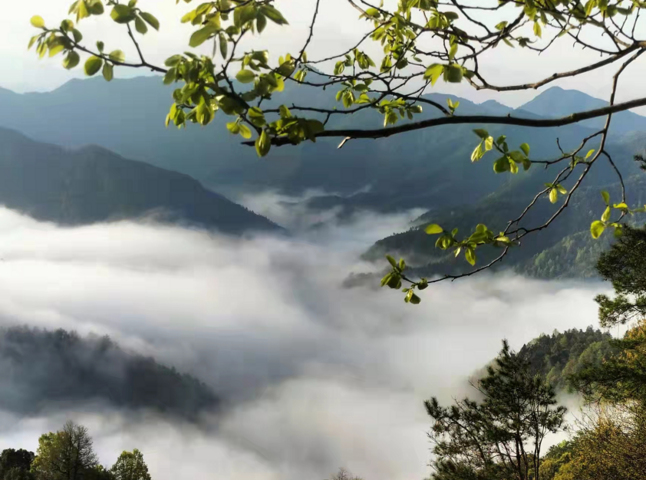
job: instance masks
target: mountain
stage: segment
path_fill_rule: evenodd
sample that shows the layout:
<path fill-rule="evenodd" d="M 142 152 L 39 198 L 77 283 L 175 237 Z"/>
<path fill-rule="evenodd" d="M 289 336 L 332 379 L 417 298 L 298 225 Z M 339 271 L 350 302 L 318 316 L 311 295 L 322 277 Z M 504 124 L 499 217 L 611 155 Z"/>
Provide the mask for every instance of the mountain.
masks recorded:
<path fill-rule="evenodd" d="M 71 150 L 34 141 L 16 132 L 0 128 L 0 204 L 27 214 L 37 219 L 67 225 L 76 225 L 140 217 L 152 214 L 164 221 L 198 226 L 236 235 L 248 231 L 281 231 L 280 227 L 248 210 L 205 188 L 198 182 L 186 175 L 162 169 L 145 163 L 128 160 L 100 147 L 92 146 Z"/>
<path fill-rule="evenodd" d="M 591 239 L 590 224 L 600 217 L 605 207 L 599 191 L 608 190 L 612 201 L 620 201 L 622 188 L 608 165 L 601 164 L 589 175 L 587 186 L 581 188 L 572 198 L 568 207 L 547 229 L 527 236 L 519 248 L 512 248 L 504 261 L 496 265 L 494 269 L 512 268 L 518 272 L 541 278 L 556 278 L 589 277 L 595 276 L 594 261 L 612 242 L 612 233 L 607 233 L 598 240 Z M 363 255 L 366 260 L 382 261 L 385 254 L 405 257 L 417 275 L 426 276 L 461 273 L 472 269 L 462 257 L 455 259 L 453 255 L 435 248 L 435 237 L 426 234 L 422 228 L 429 223 L 437 223 L 448 229 L 458 228 L 465 235 L 472 231 L 478 223 L 483 223 L 495 232 L 503 231 L 509 220 L 518 217 L 526 205 L 531 201 L 533 193 L 541 189 L 540 179 L 528 175 L 525 180 L 509 188 L 503 188 L 475 205 L 446 210 L 432 210 L 418 218 L 408 231 L 399 233 L 380 240 Z M 628 204 L 640 206 L 646 204 L 646 174 L 637 172 L 629 153 L 621 146 L 609 144 L 608 148 L 621 168 L 627 173 L 635 172 L 625 177 Z M 518 227 L 526 227 L 540 225 L 550 218 L 560 205 L 561 200 L 555 205 L 550 203 L 547 198 L 541 198 Z M 485 245 L 477 251 L 479 265 L 484 265 L 500 254 L 500 250 Z M 631 221 L 644 223 L 643 217 L 637 216 Z M 563 183 L 566 188 L 573 186 L 571 181 Z"/>
<path fill-rule="evenodd" d="M 576 90 L 566 90 L 559 87 L 551 87 L 540 94 L 529 102 L 521 106 L 518 110 L 529 112 L 545 118 L 562 117 L 574 112 L 602 108 L 608 105 L 607 101 L 598 99 Z M 627 111 L 613 115 L 610 131 L 614 134 L 625 134 L 632 131 L 646 131 L 646 117 Z M 579 124 L 591 128 L 599 128 L 603 127 L 605 120 L 604 116 L 582 122 Z"/>
<path fill-rule="evenodd" d="M 540 375 L 557 391 L 573 391 L 572 377 L 590 366 L 598 366 L 613 353 L 612 337 L 609 333 L 594 329 L 590 326 L 586 330 L 572 329 L 561 332 L 556 330 L 550 335 L 544 333 L 527 343 L 518 351 L 518 355 L 528 361 L 533 374 Z M 471 377 L 471 381 L 483 378 L 486 374 L 487 366 L 493 365 L 494 359 L 489 364 L 475 372 Z"/>
<path fill-rule="evenodd" d="M 0 405 L 4 409 L 23 414 L 35 414 L 52 409 L 83 405 L 94 402 L 102 402 L 114 407 L 132 410 L 146 409 L 167 415 L 196 419 L 201 412 L 215 410 L 220 402 L 210 388 L 195 378 L 158 363 L 154 359 L 123 350 L 107 337 L 80 337 L 77 333 L 63 330 L 50 331 L 23 327 L 13 327 L 0 330 L 0 377 L 3 387 L 0 391 Z"/>
<path fill-rule="evenodd" d="M 515 145 L 531 140 L 535 155 L 548 157 L 557 153 L 556 137 L 567 147 L 591 132 L 587 126 L 573 125 L 556 129 L 534 130 L 520 127 L 471 125 L 448 126 L 377 140 L 352 140 L 337 150 L 339 140 L 323 139 L 314 144 L 307 142 L 299 146 L 273 149 L 268 158 L 258 159 L 253 149 L 240 144 L 239 138 L 232 137 L 225 128 L 226 116 L 218 114 L 213 124 L 207 127 L 191 125 L 186 129 L 165 128 L 163 123 L 171 102 L 172 87 L 163 85 L 160 78 L 155 76 L 105 82 L 101 79 L 73 80 L 52 92 L 19 95 L 6 90 L 0 90 L 0 126 L 18 130 L 35 139 L 68 147 L 78 147 L 89 144 L 100 145 L 126 157 L 190 175 L 209 187 L 220 188 L 270 188 L 299 193 L 309 189 L 320 189 L 341 194 L 337 200 L 323 200 L 324 204 L 336 203 L 355 208 L 394 210 L 416 207 L 456 206 L 461 203 L 472 203 L 497 190 L 506 180 L 489 174 L 489 166 L 471 164 L 469 157 L 478 140 L 471 130 L 475 127 L 489 128 L 494 135 L 506 134 Z M 448 98 L 461 102 L 457 114 L 517 115 L 521 116 L 536 115 L 532 111 L 549 111 L 552 98 L 542 98 L 550 89 L 524 110 L 513 110 L 494 101 L 478 104 L 452 96 L 436 93 L 426 97 L 445 106 Z M 334 100 L 334 91 L 304 86 L 290 86 L 285 93 L 277 95 L 268 105 L 284 102 L 331 108 L 339 106 Z M 340 115 L 331 117 L 329 128 L 353 127 L 378 128 L 383 120 L 378 113 L 371 110 L 352 116 Z M 429 118 L 439 115 L 427 104 L 419 118 Z M 363 191 L 370 186 L 370 193 L 354 196 L 352 192 Z M 459 195 L 452 194 L 459 183 L 462 190 Z"/>

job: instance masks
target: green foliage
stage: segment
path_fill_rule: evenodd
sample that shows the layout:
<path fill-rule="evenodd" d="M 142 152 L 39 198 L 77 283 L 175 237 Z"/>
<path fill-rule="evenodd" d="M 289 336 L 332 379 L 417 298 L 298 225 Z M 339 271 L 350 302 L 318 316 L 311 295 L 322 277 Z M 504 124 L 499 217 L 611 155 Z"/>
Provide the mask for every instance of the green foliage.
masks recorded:
<path fill-rule="evenodd" d="M 5 449 L 0 455 L 0 480 L 34 480 L 30 470 L 35 457 L 34 453 L 21 449 L 17 450 L 13 449 Z"/>
<path fill-rule="evenodd" d="M 0 456 L 0 480 L 152 480 L 141 452 L 136 449 L 131 452 L 123 452 L 111 470 L 107 469 L 98 463 L 97 458 L 92 449 L 92 441 L 86 428 L 69 420 L 61 431 L 43 434 L 39 439 L 39 444 L 37 456 L 31 452 L 24 450 L 5 449 Z"/>
<path fill-rule="evenodd" d="M 117 461 L 113 466 L 111 470 L 111 474 L 115 480 L 151 480 L 151 477 L 148 471 L 148 468 L 144 460 L 143 455 L 139 450 L 136 449 L 131 452 L 124 451 L 119 457 Z"/>
<path fill-rule="evenodd" d="M 643 454 L 646 449 L 646 424 L 642 405 L 617 405 L 610 408 L 597 408 L 587 415 L 588 420 L 582 424 L 577 432 L 570 441 L 564 442 L 550 449 L 543 462 L 540 478 L 544 480 L 646 480 L 646 458 Z"/>
<path fill-rule="evenodd" d="M 565 408 L 556 406 L 554 390 L 539 377 L 532 374 L 529 362 L 510 350 L 507 342 L 503 342 L 503 347 L 494 364 L 488 367 L 486 376 L 477 382 L 476 389 L 483 399 L 479 402 L 466 399 L 457 401 L 452 406 L 442 407 L 435 397 L 424 404 L 433 421 L 430 437 L 434 445 L 433 480 L 483 479 L 528 480 L 534 477 L 541 464 L 541 443 L 548 432 L 557 432 L 562 428 Z"/>
<path fill-rule="evenodd" d="M 612 299 L 605 295 L 599 295 L 596 299 L 600 307 L 599 318 L 602 326 L 610 326 L 618 324 L 625 324 L 633 319 L 643 317 L 646 312 L 646 264 L 643 260 L 646 253 L 646 228 L 639 228 L 625 227 L 623 234 L 608 252 L 604 253 L 598 261 L 597 268 L 603 279 L 611 281 L 616 294 Z"/>
<path fill-rule="evenodd" d="M 613 350 L 611 343 L 611 335 L 589 327 L 585 330 L 572 329 L 561 332 L 556 331 L 549 335 L 543 334 L 527 344 L 519 351 L 519 355 L 529 362 L 531 373 L 541 375 L 550 386 L 557 390 L 574 390 L 573 377 L 585 369 L 599 367 L 607 357 L 608 358 Z"/>
<path fill-rule="evenodd" d="M 36 457 L 31 468 L 37 480 L 79 480 L 85 477 L 87 472 L 96 468 L 99 463 L 93 449 L 93 442 L 86 428 L 69 420 L 61 431 L 43 434 L 40 438 Z"/>
<path fill-rule="evenodd" d="M 613 354 L 608 356 L 602 364 L 589 366 L 577 374 L 574 379 L 578 388 L 590 398 L 595 399 L 601 399 L 616 403 L 637 402 L 646 406 L 646 322 L 642 320 L 635 326 L 628 330 L 623 339 L 612 341 Z"/>

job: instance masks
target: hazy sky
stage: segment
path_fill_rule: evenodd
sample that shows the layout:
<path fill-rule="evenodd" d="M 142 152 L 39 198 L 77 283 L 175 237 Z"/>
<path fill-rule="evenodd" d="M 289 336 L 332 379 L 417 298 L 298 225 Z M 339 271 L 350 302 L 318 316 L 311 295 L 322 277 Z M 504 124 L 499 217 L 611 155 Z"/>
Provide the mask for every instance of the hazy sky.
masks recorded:
<path fill-rule="evenodd" d="M 71 74 L 60 67 L 60 58 L 38 61 L 34 52 L 27 52 L 26 46 L 35 29 L 29 24 L 30 17 L 36 13 L 42 15 L 49 24 L 59 24 L 72 0 L 22 0 L 18 2 L 7 2 L 0 20 L 0 86 L 20 92 L 33 91 L 46 91 L 56 88 L 73 76 L 81 76 L 80 69 Z M 539 80 L 555 72 L 571 69 L 599 59 L 594 53 L 573 48 L 569 40 L 561 40 L 548 53 L 540 56 L 518 48 L 512 49 L 503 45 L 487 57 L 481 68 L 492 82 L 506 84 Z M 357 12 L 350 7 L 346 0 L 323 0 L 314 42 L 309 49 L 309 57 L 313 59 L 342 51 L 357 41 L 366 31 L 367 23 L 357 21 Z M 192 27 L 179 24 L 179 18 L 190 6 L 181 1 L 178 6 L 174 0 L 139 0 L 140 7 L 157 15 L 162 23 L 161 33 L 150 32 L 141 43 L 149 59 L 160 63 L 169 56 L 186 49 Z M 315 0 L 278 0 L 278 4 L 292 25 L 282 28 L 271 25 L 263 35 L 263 41 L 274 55 L 297 51 L 303 43 Z M 99 38 L 105 41 L 108 49 L 122 48 L 131 57 L 135 55 L 122 28 L 105 18 L 85 20 L 81 26 L 88 44 L 92 45 Z M 557 84 L 567 88 L 576 88 L 598 97 L 607 98 L 613 69 L 606 68 L 572 80 L 565 80 Z M 477 101 L 493 98 L 510 105 L 518 105 L 532 98 L 537 92 L 496 94 L 492 92 L 476 92 L 465 85 L 451 88 L 440 82 L 436 87 L 438 91 L 464 96 Z M 643 62 L 631 66 L 631 77 L 626 79 L 620 99 L 632 98 L 638 95 L 646 69 Z M 117 70 L 117 76 L 139 75 L 146 72 Z"/>

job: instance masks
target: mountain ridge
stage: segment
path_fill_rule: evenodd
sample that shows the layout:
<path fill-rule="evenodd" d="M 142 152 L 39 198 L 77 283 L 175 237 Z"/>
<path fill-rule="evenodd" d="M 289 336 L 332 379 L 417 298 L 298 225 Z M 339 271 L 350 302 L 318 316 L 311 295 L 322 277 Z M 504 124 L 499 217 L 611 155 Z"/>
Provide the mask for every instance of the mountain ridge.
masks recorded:
<path fill-rule="evenodd" d="M 199 182 L 187 175 L 162 169 L 144 162 L 128 160 L 100 146 L 89 146 L 73 149 L 37 142 L 18 132 L 0 127 L 0 203 L 40 220 L 53 221 L 62 225 L 78 225 L 140 217 L 156 212 L 155 218 L 159 221 L 191 225 L 232 234 L 241 234 L 248 231 L 283 231 L 277 225 L 216 193 L 205 189 Z"/>

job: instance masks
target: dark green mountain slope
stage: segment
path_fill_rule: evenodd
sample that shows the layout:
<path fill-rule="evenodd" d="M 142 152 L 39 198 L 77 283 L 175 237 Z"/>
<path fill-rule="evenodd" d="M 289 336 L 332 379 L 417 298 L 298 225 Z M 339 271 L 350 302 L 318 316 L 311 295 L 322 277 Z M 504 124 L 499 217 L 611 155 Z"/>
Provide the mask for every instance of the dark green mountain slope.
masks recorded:
<path fill-rule="evenodd" d="M 14 131 L 0 129 L 0 204 L 27 214 L 37 219 L 70 225 L 87 224 L 98 222 L 140 217 L 154 213 L 159 220 L 204 227 L 234 234 L 255 230 L 280 231 L 279 227 L 262 217 L 202 187 L 199 182 L 185 175 L 161 169 L 145 163 L 126 160 L 100 147 L 87 147 L 72 151 L 51 145 L 35 142 Z"/>
<path fill-rule="evenodd" d="M 518 353 L 528 359 L 534 372 L 543 375 L 550 384 L 557 389 L 564 389 L 570 386 L 569 377 L 578 373 L 585 368 L 594 365 L 598 365 L 611 353 L 612 349 L 610 342 L 612 338 L 610 334 L 589 327 L 585 330 L 572 329 L 561 332 L 555 331 L 550 335 L 542 334 L 522 347 Z"/>
<path fill-rule="evenodd" d="M 0 405 L 3 409 L 23 414 L 33 414 L 54 409 L 81 405 L 93 402 L 104 402 L 113 407 L 135 410 L 150 409 L 160 413 L 192 419 L 196 419 L 201 412 L 216 409 L 219 404 L 218 398 L 207 386 L 195 378 L 158 363 L 154 359 L 125 351 L 107 337 L 80 337 L 77 333 L 63 330 L 50 331 L 23 327 L 0 329 L 0 378 L 2 385 L 0 392 Z"/>
<path fill-rule="evenodd" d="M 597 256 L 611 243 L 611 234 L 607 233 L 599 240 L 592 240 L 589 231 L 591 222 L 599 217 L 605 207 L 599 190 L 608 190 L 612 199 L 620 199 L 620 187 L 618 183 L 602 185 L 603 175 L 588 186 L 578 191 L 563 214 L 553 222 L 549 228 L 525 238 L 521 247 L 512 249 L 507 257 L 496 268 L 513 268 L 517 271 L 543 278 L 557 278 L 594 276 L 592 267 Z M 418 219 L 418 224 L 438 223 L 451 229 L 456 227 L 465 233 L 473 230 L 478 223 L 484 223 L 495 231 L 502 231 L 509 219 L 518 216 L 530 199 L 528 191 L 519 187 L 501 191 L 487 198 L 475 206 L 443 211 L 431 211 Z M 426 235 L 422 228 L 414 227 L 408 231 L 391 236 L 377 242 L 364 256 L 367 260 L 381 260 L 386 253 L 407 258 L 411 264 L 417 267 L 417 274 L 426 276 L 467 271 L 470 267 L 462 258 L 456 259 L 434 247 L 435 237 Z M 634 205 L 644 205 L 646 201 L 646 175 L 636 174 L 626 180 L 626 187 L 629 193 L 628 202 Z M 547 220 L 558 207 L 543 197 L 520 225 L 537 225 Z M 493 247 L 484 247 L 478 250 L 479 264 L 485 264 L 501 252 Z M 643 223 L 645 219 L 636 217 L 635 221 Z"/>
<path fill-rule="evenodd" d="M 542 334 L 524 345 L 517 353 L 529 361 L 532 372 L 545 378 L 548 383 L 558 391 L 567 391 L 572 389 L 571 377 L 579 373 L 587 367 L 599 365 L 614 351 L 611 344 L 612 336 L 608 333 L 597 330 L 590 326 L 585 330 L 572 329 L 561 332 L 555 330 L 551 335 Z M 482 378 L 486 373 L 486 367 L 484 367 L 473 374 L 472 379 Z"/>

